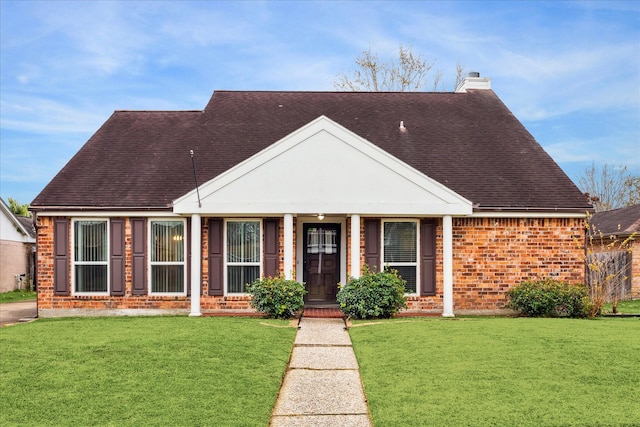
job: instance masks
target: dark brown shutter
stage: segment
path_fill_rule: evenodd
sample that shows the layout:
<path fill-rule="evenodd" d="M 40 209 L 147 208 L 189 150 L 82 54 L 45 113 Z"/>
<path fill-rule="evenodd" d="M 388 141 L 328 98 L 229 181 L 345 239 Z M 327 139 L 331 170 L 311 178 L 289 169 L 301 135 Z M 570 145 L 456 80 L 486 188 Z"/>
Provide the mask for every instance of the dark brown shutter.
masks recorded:
<path fill-rule="evenodd" d="M 436 257 L 436 224 L 434 219 L 422 219 L 420 227 L 420 287 L 420 295 L 436 295 L 436 269 L 435 265 Z"/>
<path fill-rule="evenodd" d="M 110 224 L 111 229 L 110 234 L 110 295 L 119 296 L 125 295 L 125 243 L 124 219 L 111 219 Z"/>
<path fill-rule="evenodd" d="M 69 284 L 69 219 L 54 219 L 54 295 L 70 295 Z"/>
<path fill-rule="evenodd" d="M 131 218 L 132 240 L 132 295 L 147 295 L 146 252 L 146 218 Z"/>
<path fill-rule="evenodd" d="M 271 277 L 276 277 L 279 272 L 278 254 L 279 252 L 279 219 L 266 219 L 263 221 L 264 231 L 264 268 L 263 270 L 264 276 Z"/>
<path fill-rule="evenodd" d="M 220 296 L 224 295 L 223 282 L 223 271 L 224 267 L 223 250 L 224 246 L 223 235 L 223 220 L 219 218 L 210 218 L 208 226 L 208 246 L 209 250 L 208 257 L 209 281 L 208 286 L 208 291 L 209 295 Z"/>
<path fill-rule="evenodd" d="M 364 219 L 365 235 L 365 264 L 369 266 L 369 269 L 373 272 L 379 271 L 380 267 L 380 253 L 381 249 L 380 230 L 380 220 L 376 219 Z"/>

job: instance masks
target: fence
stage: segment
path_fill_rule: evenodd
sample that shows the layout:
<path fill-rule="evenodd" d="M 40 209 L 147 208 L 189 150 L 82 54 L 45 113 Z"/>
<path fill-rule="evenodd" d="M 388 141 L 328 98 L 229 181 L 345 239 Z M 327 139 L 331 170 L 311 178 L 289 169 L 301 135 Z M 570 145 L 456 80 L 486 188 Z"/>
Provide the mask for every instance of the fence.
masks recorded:
<path fill-rule="evenodd" d="M 610 302 L 617 296 L 617 300 L 627 300 L 632 298 L 631 290 L 631 283 L 632 273 L 631 269 L 632 263 L 631 253 L 627 251 L 618 251 L 614 252 L 608 252 L 594 253 L 587 256 L 587 265 L 586 280 L 589 287 L 600 284 L 606 284 L 607 288 L 606 297 L 606 301 Z"/>

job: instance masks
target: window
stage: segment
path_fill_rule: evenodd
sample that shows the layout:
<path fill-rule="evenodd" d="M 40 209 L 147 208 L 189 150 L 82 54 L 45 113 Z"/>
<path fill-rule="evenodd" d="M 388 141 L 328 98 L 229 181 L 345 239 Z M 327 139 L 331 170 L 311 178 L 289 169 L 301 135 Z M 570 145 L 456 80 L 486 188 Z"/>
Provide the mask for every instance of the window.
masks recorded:
<path fill-rule="evenodd" d="M 242 293 L 246 292 L 246 284 L 251 283 L 260 277 L 261 273 L 261 232 L 260 221 L 228 221 L 226 229 L 226 280 L 228 293 Z"/>
<path fill-rule="evenodd" d="M 417 222 L 413 221 L 404 221 L 400 222 L 384 222 L 383 249 L 383 257 L 385 268 L 397 270 L 399 274 L 406 282 L 406 292 L 414 294 L 417 293 L 417 270 L 418 264 L 417 259 Z"/>
<path fill-rule="evenodd" d="M 108 258 L 109 254 L 108 241 L 108 224 L 107 220 L 73 220 L 73 273 L 74 293 L 97 293 L 106 294 L 108 291 Z"/>
<path fill-rule="evenodd" d="M 150 262 L 150 293 L 173 294 L 178 293 L 185 294 L 186 273 L 185 260 L 186 247 L 185 230 L 185 224 L 183 220 L 152 220 L 150 223 L 150 247 L 151 251 Z"/>

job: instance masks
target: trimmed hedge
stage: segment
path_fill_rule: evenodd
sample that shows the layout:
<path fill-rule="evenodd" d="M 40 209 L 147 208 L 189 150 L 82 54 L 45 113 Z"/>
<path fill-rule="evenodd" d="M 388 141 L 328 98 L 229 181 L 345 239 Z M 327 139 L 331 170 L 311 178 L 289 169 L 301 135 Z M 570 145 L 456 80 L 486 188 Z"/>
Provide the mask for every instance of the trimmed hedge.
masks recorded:
<path fill-rule="evenodd" d="M 266 277 L 256 280 L 247 287 L 247 292 L 252 295 L 251 306 L 260 312 L 264 312 L 267 317 L 285 319 L 292 318 L 304 306 L 304 302 L 303 298 L 307 291 L 301 283 L 279 277 Z"/>
<path fill-rule="evenodd" d="M 351 278 L 345 286 L 341 285 L 336 297 L 341 309 L 346 315 L 357 319 L 390 318 L 401 309 L 406 307 L 405 286 L 406 282 L 401 278 L 395 270 L 388 270 L 381 272 L 371 273 L 365 265 L 362 276 L 358 278 Z"/>
<path fill-rule="evenodd" d="M 527 281 L 507 291 L 508 302 L 506 306 L 517 311 L 522 315 L 528 317 L 570 317 L 579 318 L 589 316 L 590 308 L 590 301 L 587 287 L 583 285 L 573 285 L 553 279 L 546 279 L 537 281 Z"/>

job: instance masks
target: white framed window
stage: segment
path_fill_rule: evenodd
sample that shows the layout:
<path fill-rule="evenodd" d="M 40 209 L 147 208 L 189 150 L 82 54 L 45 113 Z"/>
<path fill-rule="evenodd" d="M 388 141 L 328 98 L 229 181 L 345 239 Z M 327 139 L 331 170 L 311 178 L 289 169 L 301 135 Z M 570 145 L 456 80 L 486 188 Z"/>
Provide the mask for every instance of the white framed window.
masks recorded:
<path fill-rule="evenodd" d="M 227 220 L 225 228 L 225 275 L 226 289 L 228 294 L 244 294 L 246 291 L 246 285 L 261 277 L 262 241 L 261 224 L 261 220 Z"/>
<path fill-rule="evenodd" d="M 418 222 L 415 220 L 390 220 L 388 221 L 383 221 L 382 246 L 382 255 L 384 267 L 398 271 L 399 275 L 406 281 L 406 292 L 410 294 L 418 294 L 417 279 L 419 277 L 418 250 L 419 246 L 418 241 Z"/>
<path fill-rule="evenodd" d="M 109 289 L 109 234 L 108 219 L 86 219 L 73 219 L 72 236 L 73 266 L 72 271 L 73 293 L 77 295 L 108 295 Z"/>
<path fill-rule="evenodd" d="M 186 295 L 186 255 L 187 251 L 186 230 L 186 222 L 182 219 L 151 219 L 149 223 L 149 247 L 150 251 L 149 262 L 149 294 L 180 295 Z"/>

